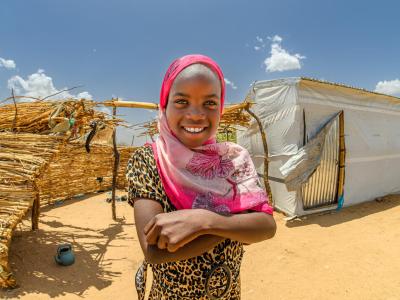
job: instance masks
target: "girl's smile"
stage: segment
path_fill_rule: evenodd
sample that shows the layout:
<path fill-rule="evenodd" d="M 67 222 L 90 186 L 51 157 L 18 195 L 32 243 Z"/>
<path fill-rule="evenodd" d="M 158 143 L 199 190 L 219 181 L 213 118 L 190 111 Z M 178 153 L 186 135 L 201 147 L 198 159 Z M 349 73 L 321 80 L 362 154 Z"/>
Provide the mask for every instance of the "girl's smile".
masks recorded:
<path fill-rule="evenodd" d="M 190 148 L 194 148 L 202 145 L 209 139 L 215 135 L 219 124 L 220 116 L 220 102 L 221 88 L 219 80 L 216 74 L 207 67 L 199 64 L 195 64 L 188 67 L 181 72 L 175 80 L 171 88 L 166 109 L 166 114 L 168 125 L 171 130 L 178 139 L 186 146 Z"/>
<path fill-rule="evenodd" d="M 182 127 L 184 130 L 190 133 L 194 134 L 198 134 L 204 131 L 207 127 L 197 127 L 199 128 L 193 127 Z"/>

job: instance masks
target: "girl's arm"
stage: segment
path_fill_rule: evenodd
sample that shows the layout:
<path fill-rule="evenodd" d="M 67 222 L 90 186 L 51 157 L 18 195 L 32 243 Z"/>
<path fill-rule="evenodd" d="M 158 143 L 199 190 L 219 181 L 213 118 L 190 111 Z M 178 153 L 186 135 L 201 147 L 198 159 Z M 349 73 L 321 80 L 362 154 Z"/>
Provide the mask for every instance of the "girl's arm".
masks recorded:
<path fill-rule="evenodd" d="M 208 218 L 207 218 L 202 231 L 205 234 L 211 234 L 238 241 L 247 244 L 251 244 L 272 238 L 276 232 L 276 224 L 273 216 L 262 212 L 252 212 L 229 215 L 221 215 L 207 210 Z"/>
<path fill-rule="evenodd" d="M 271 238 L 275 235 L 276 229 L 274 218 L 270 215 L 260 212 L 250 212 L 225 216 L 203 209 L 185 209 L 167 213 L 161 213 L 153 217 L 144 228 L 147 244 L 157 244 L 158 248 L 162 249 L 167 248 L 171 253 L 202 235 L 213 235 L 238 241 L 247 244 L 258 242 Z"/>
<path fill-rule="evenodd" d="M 161 249 L 157 246 L 158 236 L 149 243 L 146 239 L 145 226 L 158 215 L 168 215 L 163 213 L 162 206 L 156 201 L 148 199 L 136 199 L 134 206 L 135 224 L 140 244 L 145 257 L 148 262 L 153 264 L 157 264 L 187 259 L 200 255 L 216 246 L 219 243 L 224 240 L 224 238 L 207 234 L 202 235 L 196 238 L 195 237 L 189 242 L 187 242 L 181 247 L 174 252 L 170 252 L 166 248 Z"/>

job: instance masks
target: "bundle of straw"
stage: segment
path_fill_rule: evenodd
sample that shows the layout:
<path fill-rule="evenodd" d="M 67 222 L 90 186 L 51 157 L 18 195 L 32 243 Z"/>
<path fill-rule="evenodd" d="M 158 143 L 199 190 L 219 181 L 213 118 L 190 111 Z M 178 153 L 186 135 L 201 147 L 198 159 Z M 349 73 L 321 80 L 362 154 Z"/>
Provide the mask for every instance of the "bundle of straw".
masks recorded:
<path fill-rule="evenodd" d="M 2 117 L 0 120 L 0 131 L 7 131 L 44 134 L 53 134 L 66 133 L 70 134 L 72 139 L 84 136 L 91 128 L 90 123 L 94 121 L 100 123 L 104 127 L 114 127 L 123 120 L 107 118 L 105 113 L 94 109 L 97 103 L 91 100 L 84 100 L 68 99 L 66 100 L 52 100 L 29 102 L 22 102 L 0 106 L 0 114 Z"/>

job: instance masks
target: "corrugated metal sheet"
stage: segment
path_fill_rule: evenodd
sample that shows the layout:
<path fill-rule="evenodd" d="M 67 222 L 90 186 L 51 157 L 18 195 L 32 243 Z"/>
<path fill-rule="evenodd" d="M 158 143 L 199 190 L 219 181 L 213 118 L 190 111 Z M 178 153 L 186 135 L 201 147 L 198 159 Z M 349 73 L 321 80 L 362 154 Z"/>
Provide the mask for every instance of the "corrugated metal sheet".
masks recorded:
<path fill-rule="evenodd" d="M 333 121 L 334 122 L 326 137 L 320 164 L 314 173 L 310 178 L 307 183 L 302 186 L 303 210 L 332 205 L 337 203 L 337 195 L 339 150 L 339 116 Z"/>

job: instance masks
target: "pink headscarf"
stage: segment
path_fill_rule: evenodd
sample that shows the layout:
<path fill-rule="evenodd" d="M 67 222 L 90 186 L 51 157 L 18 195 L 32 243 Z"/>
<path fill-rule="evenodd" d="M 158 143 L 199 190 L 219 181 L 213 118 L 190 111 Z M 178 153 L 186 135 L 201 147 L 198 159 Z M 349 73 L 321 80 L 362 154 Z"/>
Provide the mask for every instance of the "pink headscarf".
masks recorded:
<path fill-rule="evenodd" d="M 163 83 L 161 88 L 160 99 L 160 106 L 163 110 L 166 107 L 170 90 L 175 79 L 180 72 L 187 67 L 192 64 L 199 63 L 203 64 L 209 67 L 216 72 L 219 78 L 221 85 L 221 114 L 223 109 L 224 104 L 225 92 L 225 83 L 223 74 L 219 66 L 210 58 L 206 56 L 202 55 L 187 55 L 173 61 L 169 67 L 164 77 Z"/>
<path fill-rule="evenodd" d="M 187 148 L 171 131 L 166 120 L 165 110 L 170 90 L 174 80 L 181 71 L 190 65 L 198 63 L 205 64 L 217 74 L 221 83 L 221 113 L 223 108 L 225 89 L 224 77 L 218 65 L 211 58 L 201 55 L 188 55 L 174 61 L 170 66 L 164 78 L 161 90 L 159 120 L 158 124 L 159 136 L 152 146 L 158 169 L 166 194 L 176 209 L 204 208 L 215 212 L 228 214 L 241 212 L 247 210 L 253 210 L 272 214 L 273 209 L 267 202 L 267 195 L 261 186 L 253 163 L 247 150 L 237 144 L 229 142 L 216 143 L 214 136 L 203 145 L 194 149 Z"/>

